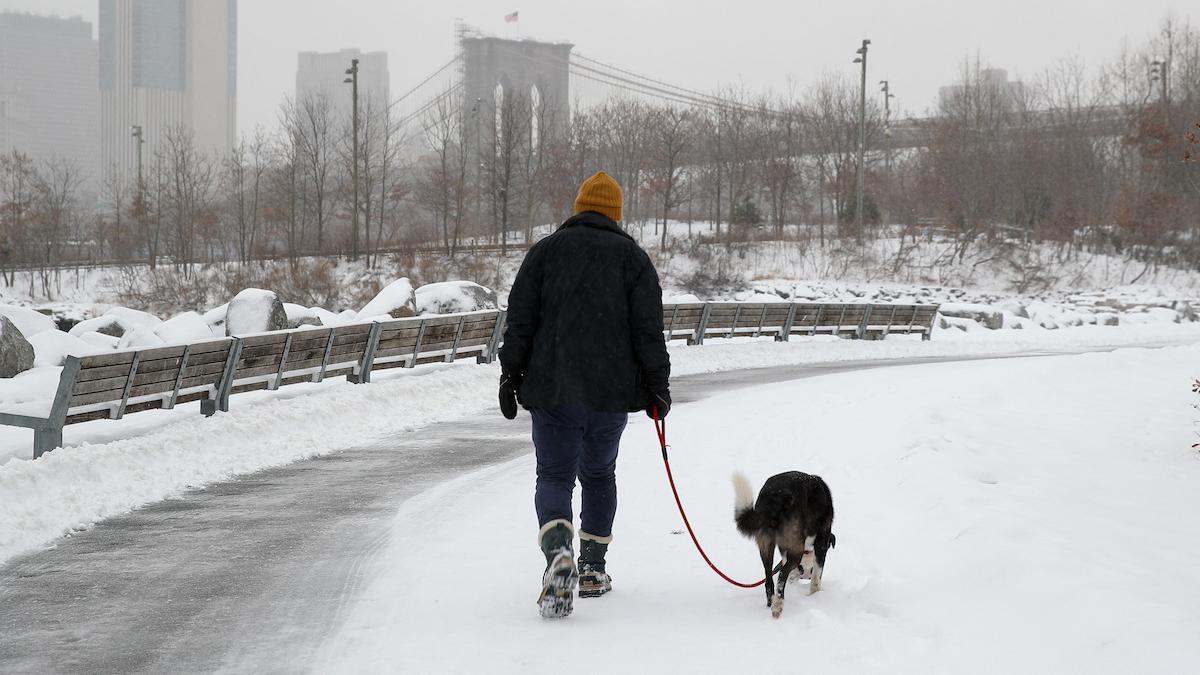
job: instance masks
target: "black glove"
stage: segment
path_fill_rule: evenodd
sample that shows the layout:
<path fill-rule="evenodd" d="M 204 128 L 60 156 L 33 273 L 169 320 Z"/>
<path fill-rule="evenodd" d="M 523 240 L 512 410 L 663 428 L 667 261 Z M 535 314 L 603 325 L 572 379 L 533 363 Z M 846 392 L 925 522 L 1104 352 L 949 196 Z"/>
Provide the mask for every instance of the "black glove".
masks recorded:
<path fill-rule="evenodd" d="M 503 375 L 500 381 L 499 392 L 499 401 L 501 410 L 504 417 L 510 420 L 515 419 L 518 409 L 518 405 L 517 392 L 521 383 L 521 377 L 512 375 Z"/>
<path fill-rule="evenodd" d="M 660 392 L 651 392 L 649 396 L 649 403 L 646 410 L 647 416 L 654 420 L 655 412 L 656 407 L 659 420 L 665 419 L 671 408 L 671 397 L 669 391 L 665 390 Z"/>

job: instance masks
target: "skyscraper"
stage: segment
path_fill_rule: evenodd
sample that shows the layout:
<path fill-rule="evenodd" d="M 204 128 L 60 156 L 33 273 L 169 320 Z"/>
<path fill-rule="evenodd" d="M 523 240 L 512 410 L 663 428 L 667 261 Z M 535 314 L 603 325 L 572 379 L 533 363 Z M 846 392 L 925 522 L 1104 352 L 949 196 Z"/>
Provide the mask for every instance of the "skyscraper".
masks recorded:
<path fill-rule="evenodd" d="M 131 137 L 131 127 L 141 126 L 145 139 L 144 160 L 150 162 L 171 127 L 190 130 L 197 148 L 204 153 L 223 153 L 231 150 L 236 138 L 236 31 L 237 0 L 99 0 L 99 74 L 101 113 L 101 162 L 104 175 L 114 171 L 128 179 L 135 179 L 138 156 L 137 141 Z"/>
<path fill-rule="evenodd" d="M 39 162 L 56 157 L 76 162 L 89 184 L 95 180 L 98 167 L 98 141 L 97 45 L 92 33 L 92 25 L 77 17 L 70 19 L 6 12 L 0 14 L 0 152 L 19 150 Z"/>
<path fill-rule="evenodd" d="M 363 53 L 358 49 L 344 49 L 337 52 L 325 53 L 311 52 L 299 52 L 296 82 L 296 100 L 302 101 L 309 96 L 328 96 L 335 119 L 349 120 L 352 108 L 352 97 L 349 85 L 344 83 L 346 76 L 345 71 L 350 67 L 352 59 L 359 58 L 359 88 L 360 106 L 371 100 L 376 104 L 386 104 L 389 100 L 389 72 L 386 52 L 375 52 Z"/>

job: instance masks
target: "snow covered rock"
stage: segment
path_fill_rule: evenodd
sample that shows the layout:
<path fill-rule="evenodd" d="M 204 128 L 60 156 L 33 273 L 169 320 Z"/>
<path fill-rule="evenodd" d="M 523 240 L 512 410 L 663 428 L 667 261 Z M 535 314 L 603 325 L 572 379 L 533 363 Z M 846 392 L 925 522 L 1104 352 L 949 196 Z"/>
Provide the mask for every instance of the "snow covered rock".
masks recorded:
<path fill-rule="evenodd" d="M 156 335 L 151 327 L 139 326 L 128 331 L 119 339 L 117 348 L 121 350 L 141 348 L 159 347 L 166 344 L 164 340 Z"/>
<path fill-rule="evenodd" d="M 1120 319 L 1117 314 L 1108 312 L 1098 312 L 1096 315 L 1097 325 L 1106 326 L 1118 326 L 1120 323 Z"/>
<path fill-rule="evenodd" d="M 20 329 L 7 315 L 0 315 L 0 378 L 11 378 L 32 368 L 35 362 L 35 350 L 33 346 Z"/>
<path fill-rule="evenodd" d="M 471 281 L 447 281 L 424 285 L 415 291 L 416 308 L 419 314 L 444 314 L 466 312 L 498 308 L 496 292 Z"/>
<path fill-rule="evenodd" d="M 938 326 L 942 329 L 956 329 L 967 332 L 981 327 L 979 323 L 972 319 L 953 316 L 938 316 Z"/>
<path fill-rule="evenodd" d="M 1193 322 L 1197 321 L 1197 315 L 1193 307 L 1190 302 L 1181 300 L 1174 303 L 1174 308 L 1179 314 L 1180 321 L 1187 322 Z"/>
<path fill-rule="evenodd" d="M 995 330 L 1003 328 L 1003 312 L 987 305 L 970 303 L 944 303 L 938 309 L 944 317 L 951 317 L 972 320 L 989 329 Z"/>
<path fill-rule="evenodd" d="M 97 331 L 90 331 L 77 336 L 81 340 L 93 346 L 110 349 L 116 349 L 120 339 Z"/>
<path fill-rule="evenodd" d="M 129 331 L 139 327 L 146 327 L 152 330 L 163 321 L 159 318 L 148 313 L 123 307 L 113 307 L 99 317 L 78 322 L 70 329 L 69 334 L 76 337 L 88 332 L 97 332 L 119 338 Z"/>
<path fill-rule="evenodd" d="M 108 350 L 84 341 L 65 332 L 56 330 L 40 332 L 28 340 L 35 352 L 34 366 L 62 366 L 67 356 L 80 357 Z"/>
<path fill-rule="evenodd" d="M 315 308 L 309 308 L 293 303 L 283 303 L 287 317 L 289 329 L 293 329 L 303 326 L 320 326 L 324 325 Z"/>
<path fill-rule="evenodd" d="M 0 305 L 0 315 L 9 319 L 26 339 L 30 338 L 40 332 L 47 330 L 56 330 L 56 326 L 52 318 L 40 312 L 29 308 L 12 305 Z"/>
<path fill-rule="evenodd" d="M 998 306 L 1003 310 L 1011 313 L 1019 318 L 1026 319 L 1030 318 L 1025 304 L 1016 299 L 1007 299 L 1000 302 Z"/>
<path fill-rule="evenodd" d="M 121 320 L 126 327 L 146 327 L 153 328 L 162 323 L 162 319 L 149 313 L 124 307 L 117 306 L 109 309 L 104 315 L 115 316 Z"/>
<path fill-rule="evenodd" d="M 225 335 L 240 335 L 281 330 L 288 328 L 287 314 L 282 303 L 273 291 L 251 288 L 247 288 L 238 293 L 229 304 L 225 320 Z"/>
<path fill-rule="evenodd" d="M 202 316 L 195 312 L 184 312 L 162 323 L 155 328 L 154 333 L 167 344 L 185 344 L 213 338 L 215 334 Z"/>
<path fill-rule="evenodd" d="M 105 315 L 79 322 L 68 331 L 70 335 L 78 337 L 88 333 L 99 333 L 119 339 L 126 331 L 125 325 L 116 315 Z"/>
<path fill-rule="evenodd" d="M 228 308 L 228 303 L 212 309 L 202 314 L 203 318 L 210 327 L 215 335 L 224 335 L 225 331 L 224 326 L 226 319 Z"/>
<path fill-rule="evenodd" d="M 384 288 L 368 303 L 357 314 L 365 320 L 371 317 L 386 315 L 396 318 L 410 317 L 417 314 L 417 301 L 414 289 L 408 278 L 400 278 Z"/>

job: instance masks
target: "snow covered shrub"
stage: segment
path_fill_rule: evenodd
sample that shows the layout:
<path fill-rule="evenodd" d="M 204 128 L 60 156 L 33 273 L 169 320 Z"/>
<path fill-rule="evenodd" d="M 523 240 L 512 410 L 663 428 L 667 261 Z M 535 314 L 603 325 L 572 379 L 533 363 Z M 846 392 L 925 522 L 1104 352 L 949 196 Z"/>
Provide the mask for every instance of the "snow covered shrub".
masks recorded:
<path fill-rule="evenodd" d="M 196 309 L 210 305 L 210 294 L 213 290 L 211 283 L 203 274 L 196 272 L 185 275 L 181 268 L 174 266 L 162 267 L 152 270 L 131 265 L 123 268 L 109 277 L 109 291 L 118 305 L 144 310 L 156 315 L 170 316 L 177 313 L 182 309 Z"/>

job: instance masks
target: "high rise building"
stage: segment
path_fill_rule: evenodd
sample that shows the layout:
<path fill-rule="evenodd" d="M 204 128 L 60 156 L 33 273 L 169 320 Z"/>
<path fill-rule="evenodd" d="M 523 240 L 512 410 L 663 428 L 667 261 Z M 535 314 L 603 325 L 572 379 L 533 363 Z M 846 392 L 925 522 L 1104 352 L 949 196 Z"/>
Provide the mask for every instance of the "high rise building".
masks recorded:
<path fill-rule="evenodd" d="M 358 49 L 344 49 L 338 52 L 322 53 L 309 51 L 299 53 L 296 81 L 296 98 L 298 102 L 310 97 L 323 96 L 329 99 L 335 119 L 349 119 L 353 104 L 350 85 L 344 82 L 347 76 L 345 72 L 350 66 L 352 59 L 359 58 L 359 88 L 360 106 L 371 100 L 375 104 L 386 104 L 389 100 L 389 83 L 390 79 L 386 52 L 375 52 L 363 53 Z"/>
<path fill-rule="evenodd" d="M 1027 93 L 1022 82 L 1008 79 L 1007 70 L 995 68 L 985 68 L 968 75 L 968 82 L 939 87 L 939 104 L 944 109 L 952 108 L 965 94 L 973 92 L 983 92 L 995 97 L 998 102 L 1007 108 L 1014 106 L 1025 97 Z"/>
<path fill-rule="evenodd" d="M 0 12 L 0 153 L 17 149 L 40 162 L 55 156 L 75 162 L 83 172 L 87 184 L 95 180 L 98 166 L 98 135 L 97 46 L 90 24 L 77 17 L 68 19 L 20 13 Z"/>
<path fill-rule="evenodd" d="M 151 162 L 170 128 L 190 130 L 197 148 L 204 153 L 228 153 L 236 139 L 236 31 L 237 0 L 99 0 L 99 75 L 101 115 L 101 162 L 104 175 L 114 171 L 128 179 L 136 178 L 138 146 L 131 134 L 133 126 L 141 126 L 145 141 L 143 161 Z"/>

